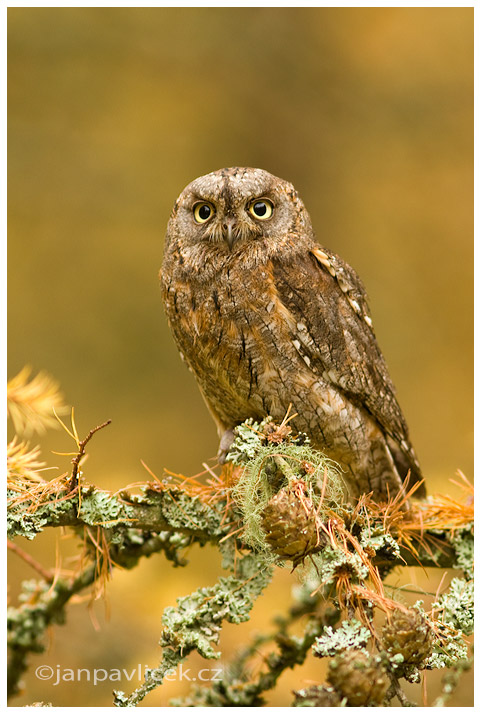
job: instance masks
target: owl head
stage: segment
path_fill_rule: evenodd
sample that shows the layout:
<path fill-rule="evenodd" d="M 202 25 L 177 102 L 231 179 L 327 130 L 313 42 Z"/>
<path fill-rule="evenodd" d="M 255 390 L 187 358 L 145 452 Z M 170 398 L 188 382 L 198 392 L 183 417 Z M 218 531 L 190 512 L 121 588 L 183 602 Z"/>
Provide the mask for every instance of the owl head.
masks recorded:
<path fill-rule="evenodd" d="M 187 259 L 190 251 L 194 251 L 198 259 L 200 251 L 207 262 L 214 252 L 218 257 L 262 255 L 266 257 L 271 253 L 312 233 L 309 216 L 294 187 L 289 183 L 261 169 L 233 167 L 219 170 L 197 178 L 186 187 L 176 201 L 169 223 L 167 234 L 167 247 L 172 241 L 180 243 Z"/>

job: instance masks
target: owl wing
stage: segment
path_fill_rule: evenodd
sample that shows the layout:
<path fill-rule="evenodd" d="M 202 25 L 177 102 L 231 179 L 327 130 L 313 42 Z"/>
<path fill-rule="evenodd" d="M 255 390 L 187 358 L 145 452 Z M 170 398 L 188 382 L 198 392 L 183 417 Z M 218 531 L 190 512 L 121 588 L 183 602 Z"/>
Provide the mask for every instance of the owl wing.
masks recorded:
<path fill-rule="evenodd" d="M 395 395 L 395 390 L 373 330 L 364 287 L 356 272 L 338 256 L 314 246 L 310 251 L 287 260 L 279 259 L 273 266 L 274 278 L 279 298 L 292 315 L 296 328 L 293 342 L 315 371 L 329 380 L 352 403 L 367 410 L 379 425 L 385 435 L 394 461 L 402 478 L 411 470 L 410 484 L 422 479 L 419 465 L 409 439 L 408 428 Z M 422 496 L 422 486 L 415 495 Z"/>

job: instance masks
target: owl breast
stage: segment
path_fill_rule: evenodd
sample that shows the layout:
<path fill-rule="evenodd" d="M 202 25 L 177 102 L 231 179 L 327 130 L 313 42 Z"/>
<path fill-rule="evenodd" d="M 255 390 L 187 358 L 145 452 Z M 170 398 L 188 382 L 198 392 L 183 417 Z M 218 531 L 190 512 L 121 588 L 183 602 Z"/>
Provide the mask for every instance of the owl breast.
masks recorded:
<path fill-rule="evenodd" d="M 269 261 L 239 275 L 235 263 L 210 281 L 194 281 L 191 276 L 171 281 L 164 277 L 164 300 L 170 325 L 180 352 L 195 375 L 204 398 L 216 422 L 220 436 L 249 417 L 260 420 L 269 414 L 277 421 L 281 421 L 289 408 L 298 415 L 291 422 L 296 430 L 307 432 L 313 444 L 349 469 L 355 470 L 358 485 L 364 490 L 371 485 L 360 480 L 359 460 L 369 461 L 372 456 L 372 444 L 378 434 L 378 429 L 365 410 L 349 402 L 332 383 L 332 376 L 317 368 L 310 356 L 315 348 L 304 324 L 295 318 L 280 296 L 276 287 L 276 272 L 280 268 Z M 326 278 L 326 292 L 331 283 Z M 364 465 L 362 472 L 370 470 Z"/>
<path fill-rule="evenodd" d="M 180 350 L 197 379 L 205 398 L 224 430 L 232 427 L 249 417 L 263 417 L 272 406 L 267 397 L 277 385 L 283 370 L 275 340 L 276 336 L 281 339 L 282 326 L 277 319 L 273 307 L 275 295 L 268 266 L 259 266 L 247 275 L 237 276 L 233 265 L 209 282 L 192 280 L 178 281 L 164 288 L 164 299 L 170 324 Z M 242 292 L 232 285 L 239 286 L 239 279 L 243 287 Z"/>

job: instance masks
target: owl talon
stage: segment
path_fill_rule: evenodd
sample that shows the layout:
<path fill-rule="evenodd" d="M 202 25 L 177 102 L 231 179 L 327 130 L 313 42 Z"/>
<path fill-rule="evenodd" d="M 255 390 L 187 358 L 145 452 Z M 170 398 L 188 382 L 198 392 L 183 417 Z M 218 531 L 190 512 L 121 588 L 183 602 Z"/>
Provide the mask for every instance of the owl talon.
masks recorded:
<path fill-rule="evenodd" d="M 219 447 L 217 455 L 218 460 L 220 464 L 224 464 L 229 450 L 233 443 L 235 439 L 235 435 L 233 430 L 226 430 L 222 435 L 220 440 Z"/>

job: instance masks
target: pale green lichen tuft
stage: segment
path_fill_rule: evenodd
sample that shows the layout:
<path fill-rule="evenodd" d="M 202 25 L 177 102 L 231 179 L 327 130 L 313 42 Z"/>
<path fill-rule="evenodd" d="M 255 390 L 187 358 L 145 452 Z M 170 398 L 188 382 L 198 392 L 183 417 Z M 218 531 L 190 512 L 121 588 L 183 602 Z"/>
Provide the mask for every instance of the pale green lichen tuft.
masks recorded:
<path fill-rule="evenodd" d="M 382 552 L 392 558 L 396 558 L 400 557 L 401 553 L 399 544 L 392 535 L 384 530 L 384 524 L 378 524 L 375 528 L 367 527 L 363 529 L 359 538 L 359 542 L 363 548 L 369 547 L 373 549 L 377 554 Z"/>
<path fill-rule="evenodd" d="M 342 502 L 344 489 L 339 465 L 320 452 L 307 445 L 297 443 L 295 438 L 283 443 L 270 443 L 257 434 L 266 424 L 249 421 L 236 429 L 238 435 L 229 456 L 236 463 L 245 465 L 243 471 L 233 491 L 232 495 L 237 507 L 241 513 L 244 526 L 243 540 L 256 551 L 262 553 L 268 562 L 278 562 L 267 542 L 262 524 L 262 515 L 270 499 L 283 488 L 289 488 L 299 481 L 303 484 L 305 495 L 311 499 L 314 507 L 321 517 L 332 504 Z"/>
<path fill-rule="evenodd" d="M 429 669 L 437 669 L 448 668 L 457 666 L 457 663 L 468 659 L 468 647 L 462 630 L 455 627 L 451 624 L 444 622 L 444 618 L 446 611 L 436 607 L 437 603 L 435 602 L 433 608 L 434 613 L 437 614 L 434 631 L 435 636 L 433 644 L 432 654 L 427 658 L 423 664 L 424 668 Z M 413 608 L 417 610 L 427 617 L 423 607 L 423 601 L 419 600 L 414 604 Z"/>
<path fill-rule="evenodd" d="M 42 531 L 45 526 L 49 524 L 49 514 L 47 509 L 43 514 L 33 513 L 29 513 L 21 503 L 16 506 L 9 506 L 7 510 L 7 535 L 10 539 L 18 535 L 32 541 Z M 16 497 L 18 495 L 11 491 L 7 491 L 7 501 Z M 56 508 L 55 504 L 53 507 Z"/>
<path fill-rule="evenodd" d="M 112 522 L 126 520 L 134 516 L 133 510 L 126 504 L 122 503 L 119 499 L 112 497 L 111 493 L 88 487 L 82 489 L 82 494 L 79 500 L 79 511 L 84 522 L 89 525 L 96 525 L 100 523 L 110 523 Z"/>
<path fill-rule="evenodd" d="M 351 620 L 347 621 L 343 621 L 340 627 L 335 630 L 330 626 L 326 626 L 322 635 L 317 638 L 312 648 L 314 653 L 320 657 L 331 657 L 346 649 L 361 648 L 366 645 L 371 636 L 371 632 L 357 620 Z"/>
<path fill-rule="evenodd" d="M 236 427 L 234 431 L 236 436 L 232 444 L 226 457 L 226 461 L 230 461 L 236 465 L 244 465 L 254 458 L 265 440 L 262 431 L 266 425 L 272 423 L 272 418 L 268 417 L 260 422 L 255 421 L 251 418 Z"/>
<path fill-rule="evenodd" d="M 444 637 L 435 643 L 432 655 L 428 658 L 424 664 L 426 669 L 438 669 L 454 667 L 459 661 L 468 659 L 468 648 L 460 631 L 452 629 L 453 630 L 445 630 Z"/>
<path fill-rule="evenodd" d="M 369 576 L 369 570 L 357 553 L 345 551 L 341 549 L 334 549 L 330 546 L 326 546 L 321 552 L 312 556 L 319 573 L 319 580 L 325 586 L 335 583 L 340 570 L 347 570 L 350 574 L 350 578 L 352 582 L 362 582 Z"/>
<path fill-rule="evenodd" d="M 455 578 L 451 582 L 448 592 L 443 594 L 433 605 L 433 611 L 441 613 L 443 622 L 462 632 L 463 634 L 468 635 L 472 634 L 474 627 L 474 582 Z"/>
<path fill-rule="evenodd" d="M 474 548 L 473 525 L 471 524 L 464 528 L 456 529 L 451 536 L 450 540 L 456 551 L 457 559 L 455 566 L 463 571 L 463 573 L 467 579 L 472 579 L 474 576 Z"/>

